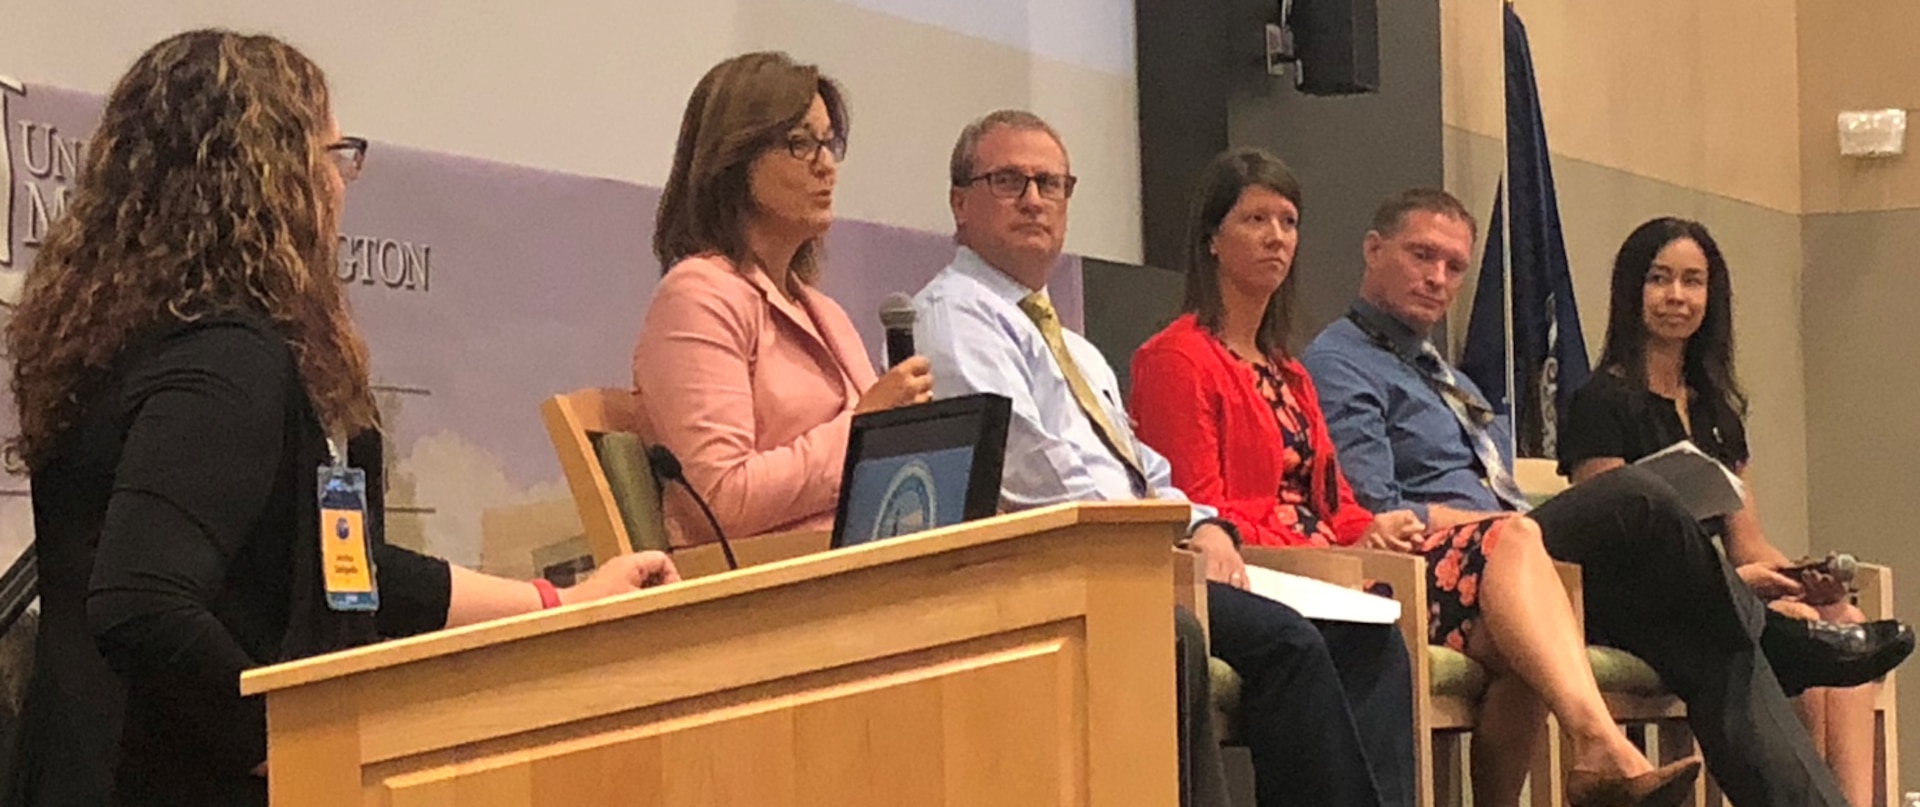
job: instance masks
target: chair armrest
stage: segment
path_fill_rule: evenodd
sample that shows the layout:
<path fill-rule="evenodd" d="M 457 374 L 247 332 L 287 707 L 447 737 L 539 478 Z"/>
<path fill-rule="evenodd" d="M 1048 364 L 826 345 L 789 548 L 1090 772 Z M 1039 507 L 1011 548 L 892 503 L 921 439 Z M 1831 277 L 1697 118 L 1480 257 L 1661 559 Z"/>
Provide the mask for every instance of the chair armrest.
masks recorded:
<path fill-rule="evenodd" d="M 769 533 L 730 541 L 737 559 L 742 568 L 785 560 L 825 551 L 830 547 L 831 532 L 819 530 L 800 530 L 777 533 Z M 683 579 L 692 579 L 727 571 L 723 552 L 717 541 L 693 546 L 676 548 L 672 552 L 673 561 Z"/>
<path fill-rule="evenodd" d="M 1567 594 L 1574 619 L 1584 635 L 1585 628 L 1584 619 L 1584 587 L 1581 567 L 1575 563 L 1555 561 L 1555 569 Z"/>
<path fill-rule="evenodd" d="M 1249 564 L 1349 587 L 1357 587 L 1364 581 L 1366 575 L 1362 561 L 1338 551 L 1314 548 L 1242 547 L 1242 559 Z"/>
<path fill-rule="evenodd" d="M 1241 552 L 1248 563 L 1343 585 L 1358 587 L 1365 579 L 1384 583 L 1392 588 L 1393 598 L 1403 606 L 1398 626 L 1408 650 L 1415 677 L 1415 692 L 1424 693 L 1429 684 L 1429 657 L 1426 650 L 1429 616 L 1427 594 L 1427 571 L 1424 557 L 1381 550 L 1346 548 L 1290 548 L 1248 547 Z"/>
<path fill-rule="evenodd" d="M 1210 640 L 1210 631 L 1205 558 L 1199 553 L 1188 549 L 1173 548 L 1173 599 L 1176 606 L 1184 607 L 1193 614 Z"/>
<path fill-rule="evenodd" d="M 1858 606 L 1869 621 L 1894 618 L 1893 585 L 1893 571 L 1891 567 L 1879 564 L 1861 563 L 1856 567 L 1855 584 L 1858 591 Z"/>

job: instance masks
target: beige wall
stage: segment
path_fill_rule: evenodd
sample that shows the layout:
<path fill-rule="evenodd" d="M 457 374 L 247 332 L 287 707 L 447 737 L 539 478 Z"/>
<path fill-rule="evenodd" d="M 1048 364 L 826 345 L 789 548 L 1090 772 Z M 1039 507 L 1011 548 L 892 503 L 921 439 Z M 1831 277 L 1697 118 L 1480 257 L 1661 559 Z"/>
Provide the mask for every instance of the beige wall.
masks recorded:
<path fill-rule="evenodd" d="M 1612 258 L 1620 243 L 1639 222 L 1666 214 L 1699 219 L 1712 228 L 1728 256 L 1735 286 L 1739 370 L 1752 398 L 1753 481 L 1771 539 L 1790 555 L 1808 548 L 1807 427 L 1801 334 L 1798 134 L 1792 0 L 1591 3 L 1574 0 L 1516 0 L 1515 6 L 1527 26 L 1555 172 L 1562 224 L 1588 348 L 1596 359 L 1604 338 Z M 1444 0 L 1443 9 L 1444 103 L 1449 187 L 1488 208 L 1488 170 L 1497 176 L 1503 156 L 1504 83 L 1498 70 L 1503 38 L 1498 0 Z M 1471 302 L 1463 299 L 1454 310 L 1461 323 Z M 1456 348 L 1466 329 L 1454 328 Z"/>
<path fill-rule="evenodd" d="M 1846 551 L 1896 567 L 1896 612 L 1908 622 L 1920 620 L 1920 597 L 1912 596 L 1920 573 L 1920 543 L 1912 532 L 1920 507 L 1912 485 L 1920 476 L 1920 421 L 1913 403 L 1920 395 L 1920 344 L 1913 336 L 1913 301 L 1920 297 L 1920 191 L 1920 166 L 1912 155 L 1884 160 L 1845 159 L 1838 154 L 1835 116 L 1844 109 L 1920 108 L 1920 52 L 1911 44 L 1920 34 L 1920 5 L 1888 0 L 1850 0 L 1840 3 L 1807 1 L 1800 7 L 1801 121 L 1804 201 L 1803 326 L 1806 354 L 1810 495 L 1814 551 Z M 1908 685 L 1901 694 L 1902 726 L 1907 737 L 1920 736 L 1920 687 Z M 1907 751 L 1900 767 L 1906 791 L 1920 787 L 1920 753 Z"/>
<path fill-rule="evenodd" d="M 1557 153 L 1683 187 L 1694 188 L 1780 210 L 1798 211 L 1800 205 L 1798 99 L 1795 0 L 1515 0 L 1515 7 L 1527 25 L 1550 139 Z"/>
<path fill-rule="evenodd" d="M 1800 5 L 1799 34 L 1803 203 L 1803 329 L 1806 354 L 1810 496 L 1814 551 L 1846 551 L 1896 567 L 1896 610 L 1904 620 L 1920 621 L 1920 597 L 1911 596 L 1920 573 L 1920 541 L 1912 536 L 1920 506 L 1912 485 L 1920 476 L 1920 420 L 1912 403 L 1920 396 L 1920 343 L 1912 336 L 1913 302 L 1920 294 L 1920 166 L 1912 155 L 1879 161 L 1844 158 L 1838 154 L 1835 116 L 1846 109 L 1920 108 L 1920 52 L 1911 43 L 1920 36 L 1920 6 L 1897 0 L 1805 1 Z M 1909 685 L 1900 698 L 1906 737 L 1920 736 L 1920 687 Z M 1920 752 L 1904 753 L 1901 770 L 1906 791 L 1920 788 Z"/>
<path fill-rule="evenodd" d="M 930 0 L 669 0 L 531 3 L 496 0 L 338 0 L 320 5 L 279 0 L 0 0 L 0 75 L 102 93 L 144 47 L 179 30 L 212 24 L 273 32 L 303 48 L 328 71 L 344 128 L 379 140 L 544 168 L 658 185 L 666 175 L 685 97 L 706 68 L 734 52 L 780 48 L 821 65 L 848 87 L 855 125 L 850 157 L 841 175 L 840 214 L 935 232 L 952 227 L 943 184 L 953 138 L 967 121 L 1000 106 L 1029 107 L 1048 117 L 1067 138 L 1081 183 L 1068 248 L 1129 263 L 1140 260 L 1137 136 L 1131 5 L 1116 12 L 1112 0 L 995 0 L 958 17 Z"/>
<path fill-rule="evenodd" d="M 1442 58 L 1442 113 L 1444 122 L 1448 127 L 1498 140 L 1504 138 L 1505 129 L 1503 15 L 1499 0 L 1441 0 Z"/>
<path fill-rule="evenodd" d="M 1799 20 L 1801 170 L 1804 188 L 1803 209 L 1808 213 L 1867 211 L 1920 207 L 1920 162 L 1912 155 L 1880 161 L 1841 157 L 1838 153 L 1836 115 L 1843 110 L 1894 108 L 1920 110 L 1920 48 L 1913 43 L 1920 30 L 1920 5 L 1908 0 L 1852 0 L 1833 2 L 1802 2 Z M 1920 144 L 1920 139 L 1909 135 L 1909 151 Z"/>
<path fill-rule="evenodd" d="M 1920 541 L 1910 537 L 1920 509 L 1910 481 L 1920 478 L 1920 423 L 1911 402 L 1920 398 L 1920 349 L 1911 333 L 1912 301 L 1920 295 L 1920 165 L 1911 157 L 1865 162 L 1838 157 L 1834 118 L 1841 109 L 1920 108 L 1920 6 L 1901 0 L 1627 0 L 1592 4 L 1576 0 L 1515 0 L 1532 36 L 1568 247 L 1589 344 L 1597 352 L 1603 335 L 1611 254 L 1632 225 L 1659 214 L 1697 218 L 1713 229 L 1728 257 L 1735 288 L 1739 371 L 1752 398 L 1753 480 L 1769 535 L 1788 554 L 1842 550 L 1894 565 L 1909 592 L 1920 569 Z M 1920 687 L 1902 696 L 1904 734 L 1920 735 Z M 1909 790 L 1920 781 L 1920 754 L 1908 752 L 1901 769 Z M 1907 596 L 1897 604 L 1903 619 L 1920 620 L 1920 600 Z M 1484 126 L 1457 115 L 1455 126 Z"/>
<path fill-rule="evenodd" d="M 1913 487 L 1920 476 L 1920 352 L 1913 329 L 1913 301 L 1920 300 L 1920 210 L 1808 216 L 1805 224 L 1808 286 L 1804 310 L 1810 359 L 1806 376 L 1809 413 L 1812 424 L 1813 504 L 1816 549 L 1844 549 L 1872 558 L 1894 558 L 1902 577 L 1901 594 L 1913 593 L 1920 574 L 1920 540 L 1913 525 L 1920 524 L 1920 499 Z M 1898 605 L 1906 619 L 1920 621 L 1920 596 L 1904 596 Z M 1911 771 L 1910 784 L 1920 784 L 1920 771 Z"/>
<path fill-rule="evenodd" d="M 1846 551 L 1896 568 L 1896 613 L 1910 623 L 1920 622 L 1920 541 L 1913 526 L 1920 523 L 1920 499 L 1914 487 L 1920 472 L 1920 344 L 1914 336 L 1913 301 L 1920 300 L 1920 210 L 1810 215 L 1805 219 L 1807 384 L 1813 549 Z M 1910 738 L 1920 736 L 1920 687 L 1913 684 L 1916 666 L 1909 662 L 1900 697 L 1902 734 Z M 1910 739 L 1900 767 L 1905 790 L 1920 790 L 1920 757 Z"/>
<path fill-rule="evenodd" d="M 1442 109 L 1445 188 L 1460 198 L 1476 215 L 1485 217 L 1498 195 L 1505 164 L 1503 17 L 1500 4 L 1486 0 L 1441 0 L 1442 66 Z M 1451 321 L 1464 324 L 1470 299 L 1463 295 Z M 1466 331 L 1465 326 L 1448 328 L 1449 339 L 1456 351 Z M 1475 248 L 1477 255 L 1483 249 L 1488 228 L 1483 222 Z"/>

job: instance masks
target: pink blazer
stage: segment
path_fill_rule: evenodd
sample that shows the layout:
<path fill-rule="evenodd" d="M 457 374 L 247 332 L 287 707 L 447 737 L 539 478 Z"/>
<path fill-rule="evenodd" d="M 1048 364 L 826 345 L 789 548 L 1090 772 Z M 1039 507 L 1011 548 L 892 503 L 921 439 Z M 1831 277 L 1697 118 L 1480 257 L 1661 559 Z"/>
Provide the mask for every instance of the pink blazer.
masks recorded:
<path fill-rule="evenodd" d="M 643 436 L 672 450 L 730 538 L 787 530 L 831 528 L 852 416 L 859 397 L 877 378 L 858 333 L 842 308 L 819 290 L 804 286 L 796 301 L 778 292 L 761 270 L 744 276 L 723 256 L 682 259 L 665 274 L 649 308 L 634 351 L 633 370 Z M 714 541 L 704 519 L 683 492 L 666 496 L 666 520 L 676 546 Z"/>

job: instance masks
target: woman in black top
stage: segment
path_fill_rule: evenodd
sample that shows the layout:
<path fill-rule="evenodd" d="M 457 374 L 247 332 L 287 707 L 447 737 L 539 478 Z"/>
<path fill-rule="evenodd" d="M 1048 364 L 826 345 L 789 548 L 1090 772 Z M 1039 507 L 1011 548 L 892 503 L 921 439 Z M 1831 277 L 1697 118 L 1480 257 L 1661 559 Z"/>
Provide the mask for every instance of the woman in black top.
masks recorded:
<path fill-rule="evenodd" d="M 5 335 L 21 431 L 4 443 L 7 462 L 31 473 L 43 617 L 8 805 L 265 805 L 265 718 L 261 699 L 239 697 L 238 676 L 247 668 L 674 580 L 672 564 L 656 552 L 622 558 L 567 592 L 479 574 L 382 543 L 379 439 L 365 351 L 334 276 L 337 223 L 346 185 L 359 171 L 366 143 L 338 136 L 322 72 L 295 49 L 269 37 L 197 30 L 160 42 L 141 57 L 111 93 L 66 215 L 50 232 Z M 365 523 L 379 589 L 377 611 L 334 610 L 323 581 L 318 480 L 335 455 L 367 473 Z"/>
<path fill-rule="evenodd" d="M 1743 476 L 1750 461 L 1743 421 L 1747 402 L 1733 371 L 1732 291 L 1726 261 L 1707 229 L 1696 221 L 1662 217 L 1639 226 L 1623 243 L 1614 263 L 1608 331 L 1598 370 L 1572 400 L 1559 437 L 1560 470 L 1577 484 L 1686 439 Z M 1859 623 L 1865 616 L 1847 600 L 1845 586 L 1824 573 L 1793 577 L 1780 571 L 1794 563 L 1768 541 L 1760 526 L 1750 486 L 1744 508 L 1725 517 L 1722 529 L 1727 555 L 1744 581 L 1776 611 L 1797 619 Z M 1809 688 L 1797 701 L 1811 734 L 1852 804 L 1870 804 L 1873 785 L 1873 705 L 1878 684 L 1846 689 Z"/>

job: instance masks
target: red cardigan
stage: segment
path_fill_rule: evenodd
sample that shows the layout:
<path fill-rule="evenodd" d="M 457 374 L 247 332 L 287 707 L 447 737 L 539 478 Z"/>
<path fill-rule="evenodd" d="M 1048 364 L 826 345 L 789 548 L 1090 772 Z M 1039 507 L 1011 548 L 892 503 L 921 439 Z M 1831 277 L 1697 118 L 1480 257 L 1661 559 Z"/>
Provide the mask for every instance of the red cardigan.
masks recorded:
<path fill-rule="evenodd" d="M 1174 484 L 1193 501 L 1212 506 L 1239 527 L 1246 545 L 1287 546 L 1325 546 L 1324 538 L 1306 536 L 1279 515 L 1284 446 L 1272 407 L 1258 391 L 1255 373 L 1187 313 L 1147 341 L 1132 357 L 1129 405 L 1140 439 L 1170 460 Z M 1337 462 L 1337 456 L 1313 385 L 1302 364 L 1290 358 L 1276 364 L 1280 374 L 1304 410 L 1313 449 L 1309 501 L 1342 546 L 1358 543 L 1374 515 L 1357 504 Z"/>

